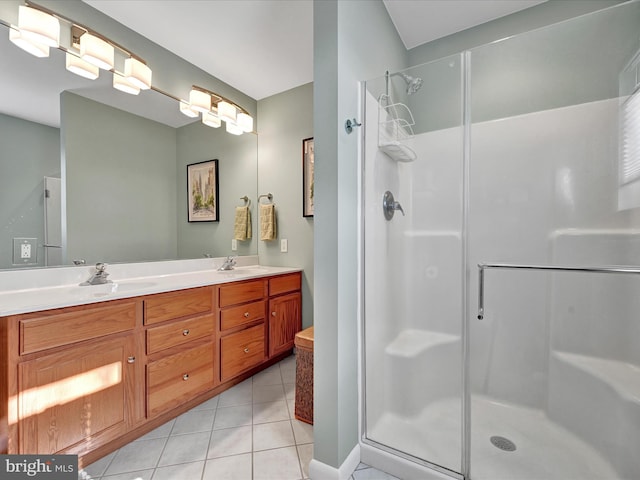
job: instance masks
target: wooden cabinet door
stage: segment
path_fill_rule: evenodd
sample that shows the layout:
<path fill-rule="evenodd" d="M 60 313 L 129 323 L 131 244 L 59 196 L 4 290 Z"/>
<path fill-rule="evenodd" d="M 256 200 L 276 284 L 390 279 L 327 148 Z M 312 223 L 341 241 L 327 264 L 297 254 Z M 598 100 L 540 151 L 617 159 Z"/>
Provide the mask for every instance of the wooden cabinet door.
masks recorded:
<path fill-rule="evenodd" d="M 78 346 L 74 345 L 66 350 L 19 364 L 19 426 L 21 434 L 22 454 L 46 454 L 60 452 L 81 454 L 87 449 L 94 448 L 125 433 L 132 420 L 128 408 L 135 400 L 135 363 L 133 335 Z"/>
<path fill-rule="evenodd" d="M 301 294 L 298 292 L 273 298 L 269 302 L 269 355 L 273 356 L 286 351 L 294 347 L 295 334 L 301 330 Z"/>

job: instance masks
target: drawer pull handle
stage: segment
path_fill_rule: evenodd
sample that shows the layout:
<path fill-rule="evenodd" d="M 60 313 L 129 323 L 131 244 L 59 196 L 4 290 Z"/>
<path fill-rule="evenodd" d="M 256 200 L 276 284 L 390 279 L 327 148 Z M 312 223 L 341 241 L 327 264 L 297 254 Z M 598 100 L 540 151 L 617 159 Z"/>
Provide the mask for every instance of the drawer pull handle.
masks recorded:
<path fill-rule="evenodd" d="M 182 331 L 182 335 L 185 336 L 189 335 L 190 331 L 189 329 L 185 329 Z"/>
<path fill-rule="evenodd" d="M 249 348 L 244 348 L 244 353 L 249 353 Z"/>
<path fill-rule="evenodd" d="M 189 374 L 183 374 L 182 378 L 183 378 L 184 381 L 187 381 L 189 378 Z"/>
<path fill-rule="evenodd" d="M 135 356 L 129 356 L 127 359 L 127 363 L 132 364 L 135 362 Z"/>
<path fill-rule="evenodd" d="M 245 312 L 244 315 L 245 318 L 248 318 L 250 314 L 248 313 L 250 312 Z"/>
<path fill-rule="evenodd" d="M 276 312 L 274 311 L 271 313 L 274 318 L 276 316 Z"/>

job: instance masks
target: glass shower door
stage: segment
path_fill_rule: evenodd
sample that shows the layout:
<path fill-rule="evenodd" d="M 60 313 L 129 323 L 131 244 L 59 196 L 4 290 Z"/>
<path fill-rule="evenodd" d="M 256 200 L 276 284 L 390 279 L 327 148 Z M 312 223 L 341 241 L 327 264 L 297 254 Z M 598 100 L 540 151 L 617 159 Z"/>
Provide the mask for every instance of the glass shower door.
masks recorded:
<path fill-rule="evenodd" d="M 463 243 L 462 176 L 463 171 L 462 80 L 462 55 L 457 55 L 366 82 L 365 99 L 366 123 L 363 190 L 364 212 L 365 317 L 364 332 L 365 396 L 364 441 L 447 472 L 461 472 L 462 393 Z M 383 200 L 387 191 L 402 208 L 391 209 L 394 216 L 384 215 Z"/>
<path fill-rule="evenodd" d="M 542 266 L 573 266 L 640 265 L 640 216 L 637 208 L 622 210 L 619 206 L 619 118 L 627 93 L 619 97 L 620 77 L 638 50 L 637 32 L 640 25 L 640 3 L 632 2 L 475 49 L 470 52 L 471 138 L 469 184 L 469 266 L 479 263 Z M 476 320 L 478 282 L 474 270 L 469 287 L 470 425 L 470 477 L 474 480 L 591 480 L 640 478 L 637 454 L 640 450 L 640 327 L 637 320 L 640 280 L 637 275 L 533 269 L 496 268 L 485 271 L 483 320 Z"/>

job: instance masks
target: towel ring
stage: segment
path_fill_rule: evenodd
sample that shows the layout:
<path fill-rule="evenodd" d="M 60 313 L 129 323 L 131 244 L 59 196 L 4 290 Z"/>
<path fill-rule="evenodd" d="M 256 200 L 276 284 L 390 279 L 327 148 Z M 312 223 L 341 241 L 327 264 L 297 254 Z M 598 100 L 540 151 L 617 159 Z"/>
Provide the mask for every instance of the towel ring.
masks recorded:
<path fill-rule="evenodd" d="M 264 194 L 259 196 L 258 199 L 258 203 L 264 197 L 266 197 L 269 201 L 270 203 L 273 199 L 273 195 L 270 193 L 266 194 Z"/>
<path fill-rule="evenodd" d="M 245 196 L 239 198 L 244 201 L 244 206 L 246 206 L 250 205 L 250 201 L 249 197 L 245 195 Z"/>

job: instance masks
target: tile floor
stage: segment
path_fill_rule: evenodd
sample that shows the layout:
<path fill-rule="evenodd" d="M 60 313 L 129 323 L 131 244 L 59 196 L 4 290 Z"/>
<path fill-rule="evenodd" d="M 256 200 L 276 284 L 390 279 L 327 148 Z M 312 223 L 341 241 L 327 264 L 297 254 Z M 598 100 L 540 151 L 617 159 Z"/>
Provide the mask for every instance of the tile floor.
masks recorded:
<path fill-rule="evenodd" d="M 299 480 L 308 478 L 308 466 L 313 454 L 313 427 L 294 418 L 295 382 L 295 356 L 291 356 L 274 365 L 189 411 L 81 470 L 78 478 L 84 480 Z M 361 463 L 352 476 L 352 480 L 391 480 L 395 478 Z"/>

